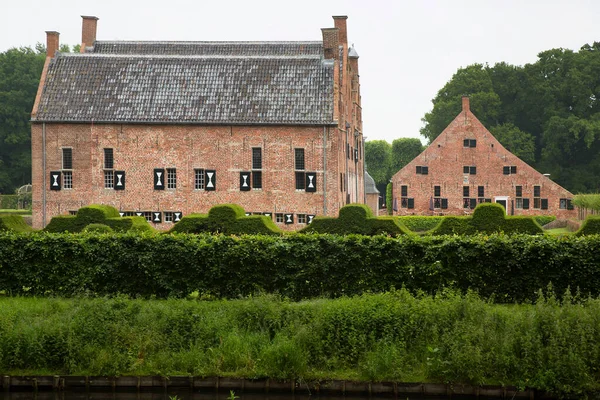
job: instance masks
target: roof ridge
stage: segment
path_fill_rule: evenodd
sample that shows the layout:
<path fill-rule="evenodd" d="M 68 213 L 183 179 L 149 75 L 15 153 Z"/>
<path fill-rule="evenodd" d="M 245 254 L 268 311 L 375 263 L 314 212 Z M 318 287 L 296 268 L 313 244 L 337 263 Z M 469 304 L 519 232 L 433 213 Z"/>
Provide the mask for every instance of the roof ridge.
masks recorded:
<path fill-rule="evenodd" d="M 205 44 L 209 45 L 212 44 L 216 45 L 225 44 L 321 44 L 322 46 L 322 41 L 253 41 L 155 41 L 133 40 L 98 40 L 94 43 L 100 43 L 133 44 L 137 43 L 148 44 L 172 44 L 176 43 L 187 44 Z"/>
<path fill-rule="evenodd" d="M 74 57 L 109 58 L 121 58 L 130 59 L 134 58 L 153 59 L 322 59 L 322 55 L 314 54 L 280 55 L 235 55 L 227 54 L 223 55 L 217 54 L 190 55 L 172 54 L 147 54 L 99 53 L 63 53 L 57 52 L 56 57 Z"/>

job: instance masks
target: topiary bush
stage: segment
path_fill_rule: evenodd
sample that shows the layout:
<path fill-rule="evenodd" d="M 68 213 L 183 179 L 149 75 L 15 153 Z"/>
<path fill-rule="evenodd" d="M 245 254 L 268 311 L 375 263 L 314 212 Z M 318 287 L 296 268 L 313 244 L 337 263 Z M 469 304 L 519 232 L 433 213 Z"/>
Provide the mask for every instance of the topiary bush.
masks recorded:
<path fill-rule="evenodd" d="M 579 230 L 575 234 L 578 236 L 589 235 L 600 234 L 600 216 L 588 216 L 584 221 Z"/>
<path fill-rule="evenodd" d="M 344 206 L 340 209 L 338 218 L 320 217 L 314 218 L 312 223 L 299 231 L 303 233 L 323 233 L 343 235 L 350 234 L 374 235 L 381 234 L 386 234 L 395 236 L 399 235 L 410 234 L 411 232 L 399 222 L 397 218 L 389 217 L 382 217 L 376 218 L 369 207 L 363 204 L 352 204 Z"/>
<path fill-rule="evenodd" d="M 538 223 L 535 218 L 524 216 L 507 216 L 502 226 L 502 230 L 504 233 L 515 234 L 519 233 L 535 235 L 543 233 L 543 229 Z"/>
<path fill-rule="evenodd" d="M 83 231 L 85 227 L 91 224 L 102 224 L 108 226 L 117 232 L 146 232 L 154 230 L 143 217 L 120 217 L 119 211 L 114 207 L 106 205 L 92 205 L 80 208 L 75 216 L 69 215 L 64 215 L 53 217 L 49 224 L 44 229 L 44 231 L 54 233 L 61 233 L 66 232 L 75 233 Z"/>
<path fill-rule="evenodd" d="M 113 229 L 109 226 L 103 224 L 97 223 L 93 223 L 88 225 L 83 229 L 83 232 L 90 233 L 112 233 Z"/>
<path fill-rule="evenodd" d="M 501 205 L 497 203 L 480 203 L 475 209 L 470 222 L 475 231 L 486 233 L 500 232 L 503 229 L 505 220 L 505 208 Z"/>
<path fill-rule="evenodd" d="M 282 232 L 269 217 L 255 215 L 246 217 L 244 209 L 240 206 L 235 204 L 223 204 L 212 207 L 209 211 L 208 215 L 204 214 L 191 214 L 182 218 L 168 233 L 221 233 L 229 235 L 253 234 L 280 235 Z"/>
<path fill-rule="evenodd" d="M 21 215 L 0 215 L 0 231 L 5 230 L 5 231 L 22 232 L 30 232 L 34 230 L 26 223 Z"/>
<path fill-rule="evenodd" d="M 543 215 L 540 215 L 533 217 L 539 225 L 543 227 L 545 225 L 556 220 L 556 216 Z"/>

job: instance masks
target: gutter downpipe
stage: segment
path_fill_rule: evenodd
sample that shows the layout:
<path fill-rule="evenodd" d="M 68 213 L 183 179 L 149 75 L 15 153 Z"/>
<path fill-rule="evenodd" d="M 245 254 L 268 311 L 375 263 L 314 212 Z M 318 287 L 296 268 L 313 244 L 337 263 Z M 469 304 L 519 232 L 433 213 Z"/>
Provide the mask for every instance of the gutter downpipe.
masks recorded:
<path fill-rule="evenodd" d="M 42 124 L 42 166 L 43 170 L 42 185 L 42 227 L 45 228 L 46 224 L 46 184 L 45 180 L 46 174 L 46 124 L 44 121 Z"/>
<path fill-rule="evenodd" d="M 324 126 L 323 129 L 323 215 L 327 217 L 327 190 L 326 186 L 327 182 L 326 178 L 327 166 L 327 158 L 326 154 L 327 150 L 326 144 L 327 142 L 326 140 L 328 127 Z"/>

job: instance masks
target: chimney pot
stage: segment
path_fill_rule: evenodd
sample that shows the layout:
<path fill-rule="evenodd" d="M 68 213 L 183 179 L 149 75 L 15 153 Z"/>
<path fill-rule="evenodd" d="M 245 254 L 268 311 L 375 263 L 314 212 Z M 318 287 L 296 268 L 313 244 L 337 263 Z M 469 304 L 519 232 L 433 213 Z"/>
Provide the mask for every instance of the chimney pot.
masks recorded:
<path fill-rule="evenodd" d="M 82 36 L 81 53 L 85 52 L 86 47 L 93 46 L 96 39 L 97 23 L 98 18 L 94 16 L 82 16 Z"/>
<path fill-rule="evenodd" d="M 470 106 L 469 97 L 467 96 L 462 96 L 462 110 L 466 112 L 466 111 L 470 111 Z"/>
<path fill-rule="evenodd" d="M 47 57 L 53 58 L 58 50 L 59 48 L 59 32 L 53 31 L 46 31 L 47 38 L 46 45 L 46 49 Z"/>

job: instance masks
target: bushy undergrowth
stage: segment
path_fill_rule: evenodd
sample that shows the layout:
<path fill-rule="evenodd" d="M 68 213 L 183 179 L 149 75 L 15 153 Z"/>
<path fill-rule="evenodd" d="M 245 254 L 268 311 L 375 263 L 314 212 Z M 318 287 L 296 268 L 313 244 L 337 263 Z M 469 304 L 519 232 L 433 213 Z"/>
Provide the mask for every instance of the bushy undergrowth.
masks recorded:
<path fill-rule="evenodd" d="M 118 293 L 144 297 L 184 297 L 195 291 L 218 298 L 235 298 L 260 292 L 277 293 L 295 300 L 317 297 L 339 297 L 404 287 L 414 292 L 421 291 L 432 293 L 444 287 L 476 291 L 486 298 L 493 295 L 496 302 L 534 301 L 536 291 L 552 282 L 560 293 L 570 286 L 595 296 L 600 294 L 600 235 L 560 238 L 548 236 L 515 235 L 425 236 L 406 235 L 395 238 L 384 236 L 335 235 L 241 236 L 175 234 L 165 235 L 116 233 L 109 235 L 87 234 L 12 233 L 0 232 L 0 289 L 12 294 L 44 296 L 113 295 Z"/>
<path fill-rule="evenodd" d="M 448 382 L 452 383 L 517 385 L 549 390 L 559 394 L 580 394 L 599 389 L 600 341 L 600 300 L 573 298 L 568 292 L 561 303 L 552 296 L 540 297 L 534 305 L 493 305 L 472 294 L 462 295 L 447 290 L 435 296 L 414 296 L 404 290 L 375 295 L 293 303 L 270 296 L 235 301 L 131 300 L 121 297 L 109 299 L 60 299 L 0 298 L 0 369 L 6 374 L 134 375 L 182 375 L 328 379 L 344 379 Z"/>
<path fill-rule="evenodd" d="M 440 216 L 401 216 L 396 218 L 410 230 L 414 232 L 422 232 L 430 230 L 436 227 L 441 222 L 444 217 Z"/>

